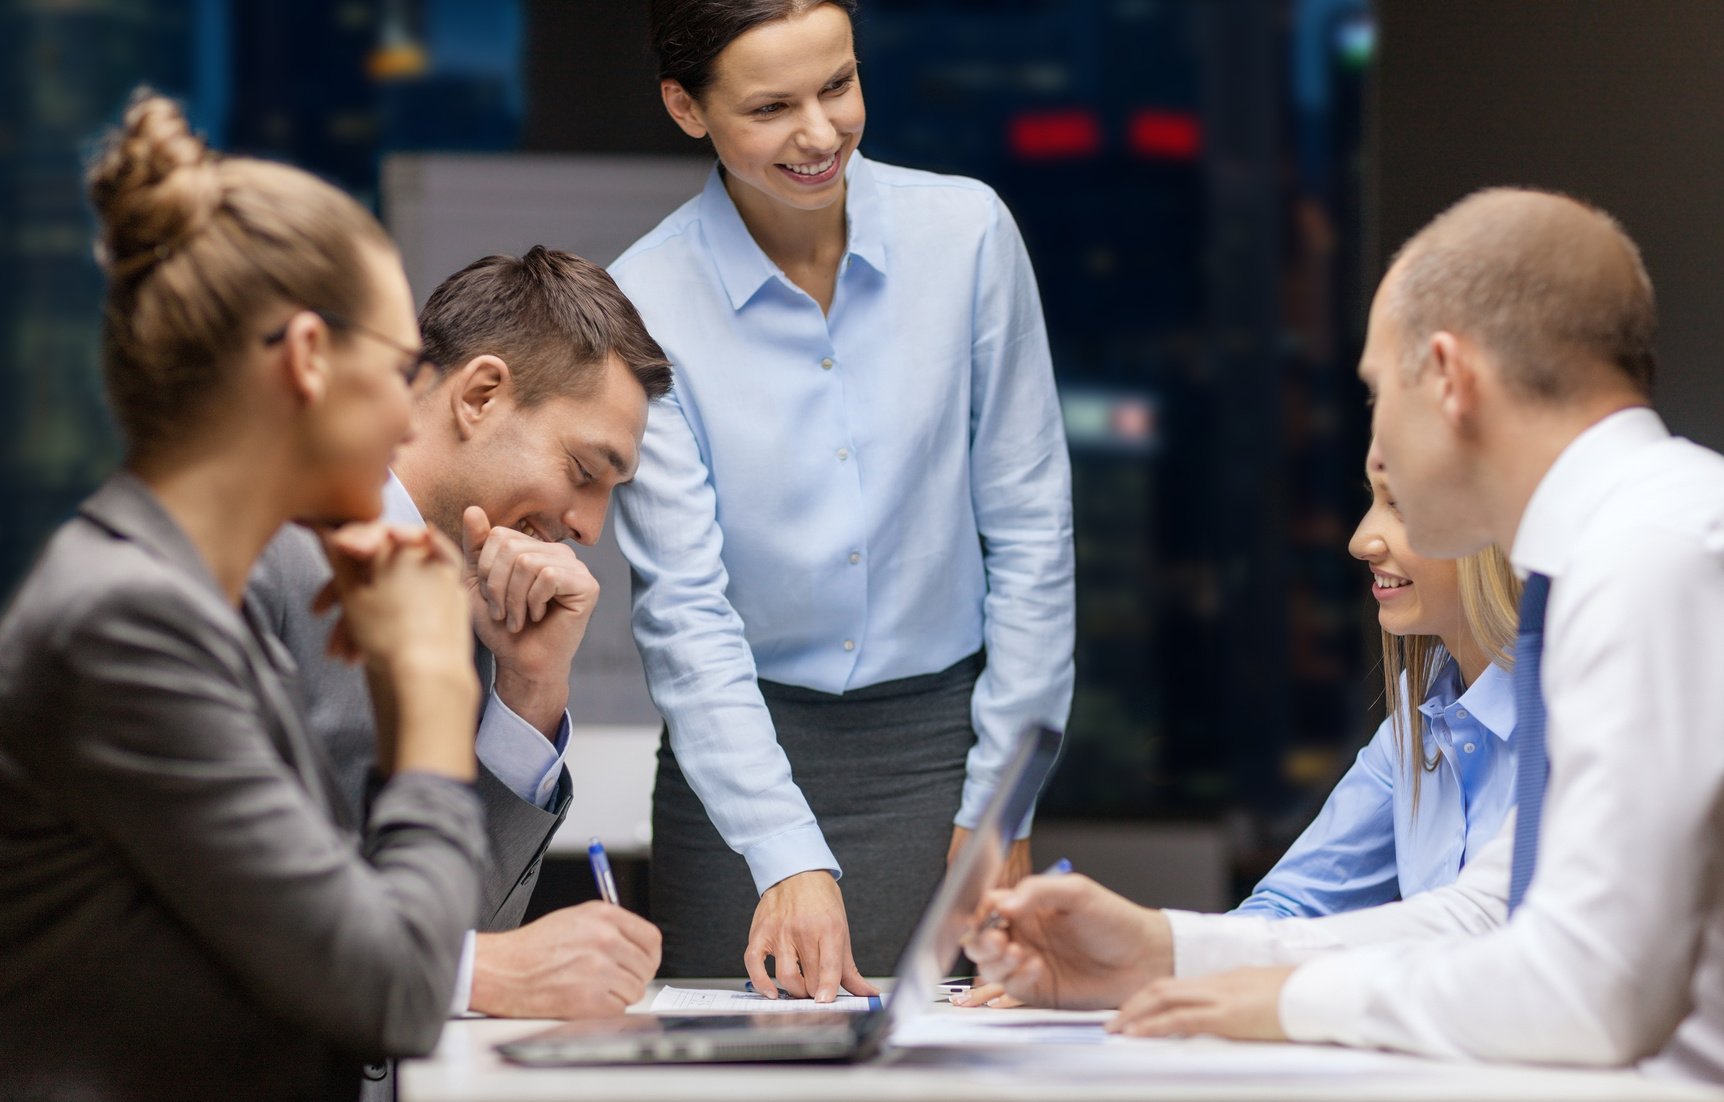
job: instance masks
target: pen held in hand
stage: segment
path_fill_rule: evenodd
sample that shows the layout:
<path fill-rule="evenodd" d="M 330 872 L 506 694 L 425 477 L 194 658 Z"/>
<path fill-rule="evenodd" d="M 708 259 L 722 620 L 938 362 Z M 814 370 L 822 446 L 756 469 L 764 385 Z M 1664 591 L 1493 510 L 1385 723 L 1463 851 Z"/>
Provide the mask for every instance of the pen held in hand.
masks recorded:
<path fill-rule="evenodd" d="M 1006 923 L 1006 918 L 995 910 L 984 920 L 969 937 L 973 937 L 989 930 L 1002 928 Z M 1068 858 L 1060 858 L 1039 874 L 1045 876 L 1066 874 L 1072 872 L 1072 865 Z"/>
<path fill-rule="evenodd" d="M 604 847 L 597 837 L 590 839 L 588 850 L 589 861 L 597 890 L 604 902 L 614 905 L 620 905 L 619 896 L 614 876 Z"/>

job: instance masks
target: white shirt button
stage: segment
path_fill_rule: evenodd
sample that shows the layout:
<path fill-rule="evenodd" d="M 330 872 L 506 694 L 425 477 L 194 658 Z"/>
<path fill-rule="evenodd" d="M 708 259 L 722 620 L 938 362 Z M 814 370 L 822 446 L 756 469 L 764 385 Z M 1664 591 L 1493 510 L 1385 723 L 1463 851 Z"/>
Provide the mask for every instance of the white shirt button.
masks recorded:
<path fill-rule="evenodd" d="M 856 645 L 853 640 L 845 640 L 843 644 L 843 649 L 847 652 L 854 651 Z"/>
<path fill-rule="evenodd" d="M 834 364 L 833 360 L 829 358 L 825 358 L 821 360 L 820 365 L 823 369 L 829 370 L 833 368 Z"/>
<path fill-rule="evenodd" d="M 836 453 L 837 458 L 841 461 L 847 460 L 850 453 L 848 448 L 839 448 Z"/>
<path fill-rule="evenodd" d="M 861 560 L 861 554 L 853 552 L 849 555 L 848 559 L 851 564 L 859 564 Z"/>
<path fill-rule="evenodd" d="M 1463 749 L 1466 753 L 1473 753 L 1476 749 L 1476 743 L 1469 742 L 1464 744 Z"/>
<path fill-rule="evenodd" d="M 1468 718 L 1468 712 L 1464 709 L 1457 709 L 1456 713 L 1456 718 L 1459 719 L 1464 720 Z"/>

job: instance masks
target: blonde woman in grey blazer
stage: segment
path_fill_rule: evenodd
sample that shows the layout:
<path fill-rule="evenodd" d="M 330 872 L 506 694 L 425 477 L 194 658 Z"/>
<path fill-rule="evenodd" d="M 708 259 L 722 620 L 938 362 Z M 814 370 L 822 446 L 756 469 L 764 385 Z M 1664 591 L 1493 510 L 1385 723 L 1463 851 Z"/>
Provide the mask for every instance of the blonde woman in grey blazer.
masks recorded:
<path fill-rule="evenodd" d="M 109 397 L 127 442 L 127 464 L 55 534 L 0 623 L 0 1095 L 9 1098 L 355 1098 L 364 1062 L 430 1050 L 448 1011 L 463 934 L 475 922 L 482 817 L 475 794 L 471 719 L 478 701 L 457 553 L 442 536 L 354 523 L 376 517 L 391 450 L 407 436 L 411 380 L 421 363 L 410 295 L 394 250 L 378 224 L 349 198 L 293 168 L 208 154 L 169 101 L 140 95 L 90 176 L 109 281 L 104 353 Z M 246 578 L 263 545 L 291 518 L 319 519 L 334 576 L 324 601 L 341 609 L 332 646 L 365 666 L 379 709 L 378 783 L 363 832 L 345 808 L 323 750 L 304 731 L 291 659 L 240 601 Z"/>

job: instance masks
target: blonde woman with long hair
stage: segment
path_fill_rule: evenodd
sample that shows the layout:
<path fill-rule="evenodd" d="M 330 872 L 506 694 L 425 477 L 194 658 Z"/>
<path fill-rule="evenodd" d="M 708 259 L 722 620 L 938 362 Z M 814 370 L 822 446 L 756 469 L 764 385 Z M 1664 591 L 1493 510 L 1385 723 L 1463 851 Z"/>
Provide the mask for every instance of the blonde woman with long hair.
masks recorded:
<path fill-rule="evenodd" d="M 1514 800 L 1512 646 L 1517 632 L 1520 585 L 1502 552 L 1493 546 L 1458 562 L 1423 558 L 1412 551 L 1374 446 L 1365 465 L 1372 501 L 1349 543 L 1349 551 L 1369 568 L 1382 636 L 1386 718 L 1333 791 L 1318 816 L 1236 911 L 1226 916 L 1142 909 L 1106 892 L 1107 907 L 1135 913 L 1144 937 L 1133 945 L 1148 975 L 1192 975 L 1244 965 L 1281 962 L 1367 934 L 1331 925 L 1320 932 L 1269 920 L 1321 917 L 1370 908 L 1450 884 L 1498 833 Z M 1010 1005 L 1002 985 L 988 984 L 952 1000 L 959 1005 Z M 1072 919 L 1082 907 L 1075 905 L 1060 918 Z"/>
<path fill-rule="evenodd" d="M 1273 917 L 1313 917 L 1372 906 L 1451 883 L 1470 859 L 1496 835 L 1513 801 L 1513 757 L 1509 745 L 1514 723 L 1511 665 L 1521 587 L 1501 550 L 1493 546 L 1457 562 L 1424 558 L 1412 551 L 1374 446 L 1366 463 L 1372 503 L 1350 541 L 1349 551 L 1369 567 L 1382 635 L 1384 696 L 1387 717 L 1328 799 L 1318 816 L 1236 912 Z"/>

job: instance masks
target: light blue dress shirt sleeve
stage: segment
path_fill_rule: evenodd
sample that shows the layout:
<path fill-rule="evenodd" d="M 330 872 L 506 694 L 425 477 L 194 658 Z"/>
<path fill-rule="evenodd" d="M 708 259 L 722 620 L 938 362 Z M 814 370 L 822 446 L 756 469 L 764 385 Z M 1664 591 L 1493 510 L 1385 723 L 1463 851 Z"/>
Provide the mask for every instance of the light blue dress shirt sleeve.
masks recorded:
<path fill-rule="evenodd" d="M 1399 899 L 1395 820 L 1395 793 L 1398 764 L 1394 732 L 1386 719 L 1326 800 L 1319 814 L 1234 913 L 1269 917 L 1314 917 L 1378 905 Z"/>
<path fill-rule="evenodd" d="M 1418 764 L 1405 763 L 1391 724 L 1385 720 L 1330 795 L 1320 813 L 1236 912 L 1271 918 L 1324 916 L 1378 905 L 1453 883 L 1467 862 L 1496 837 L 1513 799 L 1513 757 L 1509 743 L 1514 729 L 1512 678 L 1501 666 L 1488 666 L 1471 686 L 1464 686 L 1456 662 L 1447 658 L 1438 669 L 1426 698 L 1414 712 L 1402 705 L 1420 739 Z M 1420 769 L 1417 802 L 1408 769 Z M 1436 768 L 1424 769 L 1423 760 L 1436 761 Z"/>
<path fill-rule="evenodd" d="M 551 807 L 568 751 L 571 722 L 566 710 L 561 718 L 555 740 L 551 740 L 512 710 L 493 690 L 488 696 L 476 737 L 476 755 L 497 779 L 523 800 L 548 811 Z"/>
<path fill-rule="evenodd" d="M 1069 459 L 1037 284 L 1019 232 L 1008 210 L 996 199 L 992 205 L 994 223 L 983 239 L 975 304 L 975 338 L 972 351 L 971 494 L 987 580 L 982 619 L 987 660 L 972 697 L 972 720 L 978 740 L 969 755 L 957 825 L 974 828 L 1023 727 L 1032 721 L 1063 729 L 1070 707 L 1075 676 L 1075 580 Z"/>
<path fill-rule="evenodd" d="M 758 686 L 756 666 L 740 618 L 725 595 L 730 579 L 721 556 L 723 537 L 716 520 L 717 498 L 675 390 L 652 406 L 641 450 L 641 470 L 651 472 L 617 494 L 617 538 L 633 570 L 633 626 L 656 708 L 671 722 L 677 762 L 725 841 L 747 861 L 758 892 L 792 875 L 814 869 L 841 870 L 792 774 Z"/>

